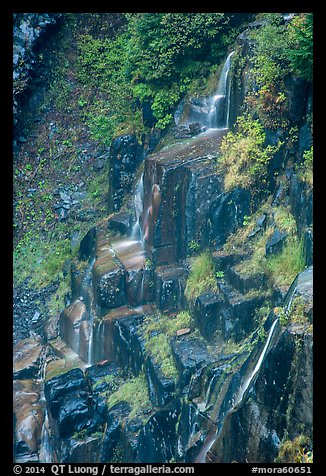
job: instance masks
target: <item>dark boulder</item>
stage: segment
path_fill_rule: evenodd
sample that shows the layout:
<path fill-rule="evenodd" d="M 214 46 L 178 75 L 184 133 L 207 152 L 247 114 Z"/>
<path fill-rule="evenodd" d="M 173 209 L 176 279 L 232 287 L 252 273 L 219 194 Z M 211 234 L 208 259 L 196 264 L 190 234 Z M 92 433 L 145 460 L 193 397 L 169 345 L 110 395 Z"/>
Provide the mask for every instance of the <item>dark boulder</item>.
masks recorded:
<path fill-rule="evenodd" d="M 177 427 L 179 419 L 180 409 L 180 405 L 179 401 L 173 401 L 167 408 L 156 412 L 148 421 L 140 433 L 139 438 L 137 462 L 160 463 L 165 463 L 175 459 L 177 455 L 178 444 L 177 431 Z"/>
<path fill-rule="evenodd" d="M 130 234 L 131 230 L 131 215 L 127 212 L 121 212 L 116 214 L 111 218 L 109 219 L 108 224 L 108 229 L 114 232 L 120 233 L 122 235 L 126 235 Z"/>
<path fill-rule="evenodd" d="M 243 295 L 234 288 L 227 284 L 220 281 L 220 288 L 225 304 L 221 311 L 220 320 L 220 325 L 218 329 L 218 332 L 223 339 L 227 340 L 231 338 L 238 342 L 247 336 L 251 332 L 254 330 L 255 326 L 254 316 L 257 309 L 264 305 L 269 304 L 272 298 L 272 293 L 259 292 L 248 293 Z"/>
<path fill-rule="evenodd" d="M 242 226 L 245 215 L 250 215 L 250 209 L 251 195 L 249 191 L 244 189 L 236 188 L 234 190 L 220 194 L 218 198 L 212 203 L 210 208 L 211 232 L 211 241 L 215 243 L 217 247 L 222 246 L 226 241 L 229 235 L 235 232 L 239 226 Z"/>
<path fill-rule="evenodd" d="M 248 273 L 244 274 L 237 271 L 236 267 L 231 267 L 227 269 L 226 274 L 229 283 L 242 294 L 245 294 L 251 290 L 258 290 L 266 288 L 267 284 L 267 276 L 262 272 L 253 273 L 253 274 Z"/>
<path fill-rule="evenodd" d="M 162 311 L 174 312 L 180 310 L 184 303 L 185 274 L 184 269 L 180 266 L 163 266 L 161 267 L 157 267 L 155 271 L 155 280 L 156 298 L 155 298 L 158 308 Z"/>
<path fill-rule="evenodd" d="M 214 333 L 218 328 L 220 324 L 220 313 L 223 306 L 224 302 L 223 298 L 217 294 L 213 293 L 207 293 L 198 297 L 195 302 L 193 310 L 193 314 L 197 325 L 202 335 L 208 340 L 214 339 Z"/>
<path fill-rule="evenodd" d="M 308 88 L 308 84 L 307 80 L 292 75 L 288 75 L 285 79 L 285 84 L 287 91 L 288 100 L 289 106 L 288 113 L 289 119 L 293 122 L 300 122 L 303 118 L 306 112 L 307 104 Z"/>
<path fill-rule="evenodd" d="M 96 227 L 91 227 L 83 238 L 80 243 L 79 252 L 79 259 L 84 261 L 90 258 L 91 255 L 95 245 L 96 233 Z"/>
<path fill-rule="evenodd" d="M 197 135 L 205 130 L 201 123 L 197 122 L 188 124 L 184 125 L 181 125 L 173 129 L 173 134 L 176 139 L 185 139 L 190 138 L 196 135 Z"/>
<path fill-rule="evenodd" d="M 281 232 L 280 230 L 276 229 L 275 229 L 273 233 L 269 239 L 268 240 L 266 244 L 265 250 L 266 256 L 269 256 L 281 252 L 285 243 L 285 241 L 288 235 L 286 232 Z"/>
<path fill-rule="evenodd" d="M 99 462 L 106 462 L 114 460 L 115 450 L 119 447 L 121 448 L 124 440 L 123 436 L 123 432 L 122 423 L 129 414 L 131 410 L 130 405 L 126 402 L 120 402 L 112 407 L 109 411 L 105 423 L 105 430 L 101 446 Z"/>
<path fill-rule="evenodd" d="M 200 367 L 208 365 L 214 361 L 213 357 L 209 353 L 205 344 L 202 339 L 190 336 L 183 336 L 179 338 L 175 338 L 172 342 L 172 349 L 179 372 L 179 387 L 182 388 L 189 384 L 192 376 Z"/>
<path fill-rule="evenodd" d="M 115 308 L 123 305 L 127 303 L 126 294 L 125 272 L 121 265 L 114 259 L 110 253 L 106 253 L 99 257 L 94 264 L 92 272 L 94 295 L 98 305 L 102 308 Z"/>
<path fill-rule="evenodd" d="M 173 378 L 167 377 L 163 374 L 161 370 L 160 365 L 155 364 L 152 358 L 149 355 L 146 359 L 145 370 L 147 381 L 148 381 L 149 395 L 151 402 L 156 406 L 161 407 L 165 405 L 173 399 L 175 391 L 175 382 Z"/>
<path fill-rule="evenodd" d="M 88 392 L 89 388 L 85 378 L 82 369 L 77 368 L 53 378 L 45 382 L 45 386 L 44 388 L 46 400 L 52 416 L 52 417 L 57 419 L 60 408 L 60 404 L 61 400 L 70 393 L 79 391 Z"/>
<path fill-rule="evenodd" d="M 60 399 L 58 414 L 57 416 L 58 432 L 60 438 L 67 437 L 84 430 L 89 434 L 95 431 L 95 429 L 99 427 L 101 420 L 100 416 L 97 412 L 91 396 L 87 391 L 78 390 L 78 391 L 69 392 L 68 394 Z"/>
<path fill-rule="evenodd" d="M 305 228 L 312 226 L 313 218 L 313 191 L 312 187 L 307 184 L 299 179 L 297 174 L 293 173 L 291 176 L 289 190 L 289 200 L 292 213 L 296 221 L 298 233 L 300 236 Z"/>

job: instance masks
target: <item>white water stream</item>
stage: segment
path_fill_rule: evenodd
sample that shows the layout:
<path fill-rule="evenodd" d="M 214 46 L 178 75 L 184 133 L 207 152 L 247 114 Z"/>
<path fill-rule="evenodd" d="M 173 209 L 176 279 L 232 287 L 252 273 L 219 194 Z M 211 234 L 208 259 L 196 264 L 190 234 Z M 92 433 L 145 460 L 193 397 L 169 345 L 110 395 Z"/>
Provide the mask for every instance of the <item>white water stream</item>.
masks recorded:
<path fill-rule="evenodd" d="M 257 362 L 254 368 L 250 373 L 241 386 L 233 404 L 231 408 L 228 412 L 224 418 L 224 421 L 229 414 L 234 411 L 236 407 L 240 406 L 248 389 L 251 385 L 255 377 L 259 371 L 263 362 L 275 329 L 278 319 L 276 319 L 271 326 L 264 346 L 261 352 Z M 220 432 L 215 432 L 211 431 L 206 438 L 200 451 L 198 455 L 195 460 L 195 462 L 200 463 L 205 463 L 207 454 L 210 450 L 215 442 L 222 429 L 221 428 Z"/>
<path fill-rule="evenodd" d="M 210 98 L 209 105 L 208 123 L 210 128 L 224 129 L 229 127 L 230 99 L 231 88 L 228 80 L 231 63 L 231 58 L 234 53 L 233 50 L 228 56 L 224 64 L 219 80 L 217 89 L 214 95 Z"/>

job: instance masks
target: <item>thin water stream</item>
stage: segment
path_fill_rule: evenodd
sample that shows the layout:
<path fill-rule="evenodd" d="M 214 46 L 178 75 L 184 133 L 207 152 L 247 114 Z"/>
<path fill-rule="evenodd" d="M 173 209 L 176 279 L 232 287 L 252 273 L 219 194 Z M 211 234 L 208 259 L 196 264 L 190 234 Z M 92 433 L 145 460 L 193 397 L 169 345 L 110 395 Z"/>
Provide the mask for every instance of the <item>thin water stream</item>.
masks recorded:
<path fill-rule="evenodd" d="M 275 329 L 278 319 L 276 319 L 272 324 L 269 331 L 265 344 L 260 354 L 256 364 L 254 368 L 245 379 L 239 389 L 238 393 L 230 410 L 229 410 L 224 418 L 224 422 L 228 416 L 237 408 L 241 405 L 244 400 L 245 395 L 253 382 L 262 365 Z M 220 431 L 215 431 L 211 430 L 208 434 L 199 453 L 196 458 L 194 462 L 201 463 L 205 463 L 207 458 L 208 453 L 216 441 L 218 437 L 222 433 L 223 423 Z"/>

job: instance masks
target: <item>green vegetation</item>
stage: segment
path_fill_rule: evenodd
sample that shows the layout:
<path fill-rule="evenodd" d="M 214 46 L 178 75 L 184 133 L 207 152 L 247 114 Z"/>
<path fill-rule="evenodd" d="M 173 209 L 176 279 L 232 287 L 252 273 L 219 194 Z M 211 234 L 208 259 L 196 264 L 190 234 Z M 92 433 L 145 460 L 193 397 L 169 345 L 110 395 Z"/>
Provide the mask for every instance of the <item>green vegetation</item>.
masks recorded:
<path fill-rule="evenodd" d="M 151 404 L 149 399 L 147 383 L 146 379 L 145 374 L 139 374 L 139 376 L 132 378 L 128 380 L 118 388 L 115 392 L 110 395 L 107 400 L 107 404 L 109 409 L 118 403 L 123 401 L 129 403 L 131 410 L 129 416 L 129 420 L 138 417 L 143 418 L 145 413 L 147 413 L 151 408 Z"/>
<path fill-rule="evenodd" d="M 198 296 L 208 291 L 217 292 L 218 288 L 216 277 L 216 272 L 214 263 L 212 259 L 212 256 L 209 251 L 205 251 L 195 258 L 192 265 L 187 282 L 185 290 L 185 294 L 188 300 L 195 300 Z"/>
<path fill-rule="evenodd" d="M 309 305 L 302 299 L 303 298 L 299 296 L 295 297 L 292 303 L 290 311 L 286 313 L 282 308 L 278 308 L 278 314 L 280 321 L 281 325 L 284 327 L 290 324 L 299 324 L 306 325 L 308 330 L 312 330 L 311 323 L 311 318 Z"/>
<path fill-rule="evenodd" d="M 310 440 L 307 436 L 303 435 L 299 435 L 292 440 L 288 439 L 282 442 L 280 446 L 278 455 L 274 462 L 281 463 L 313 463 L 313 457 L 312 444 Z"/>
<path fill-rule="evenodd" d="M 66 295 L 70 293 L 71 289 L 71 282 L 70 273 L 66 273 L 68 274 L 64 277 L 59 275 L 60 282 L 58 288 L 52 296 L 48 303 L 48 307 L 50 315 L 59 315 L 65 306 L 65 299 Z"/>
<path fill-rule="evenodd" d="M 246 224 L 229 237 L 223 248 L 226 252 L 232 252 L 247 253 L 251 256 L 235 266 L 236 271 L 244 275 L 251 275 L 261 272 L 267 275 L 272 285 L 283 287 L 290 285 L 292 281 L 305 267 L 304 242 L 297 237 L 296 224 L 294 218 L 288 206 L 281 206 L 273 207 L 266 201 L 254 214 L 246 218 Z M 280 252 L 267 257 L 266 254 L 266 245 L 275 228 L 282 232 L 286 232 L 288 235 Z M 265 229 L 260 231 L 255 237 L 249 239 L 249 235 L 256 227 L 256 218 L 265 212 L 271 219 L 273 224 L 268 225 Z"/>
<path fill-rule="evenodd" d="M 273 255 L 267 259 L 264 264 L 266 269 L 269 273 L 270 277 L 275 285 L 280 286 L 289 286 L 299 272 L 303 271 L 305 267 L 303 240 L 299 240 L 296 236 L 291 236 L 287 238 L 286 243 L 283 247 L 281 253 Z"/>
<path fill-rule="evenodd" d="M 72 256 L 71 251 L 70 241 L 61 237 L 61 241 L 43 241 L 40 236 L 36 236 L 31 232 L 27 232 L 24 237 L 15 248 L 13 257 L 14 265 L 14 279 L 17 284 L 22 283 L 25 279 L 30 278 L 29 284 L 37 288 L 45 286 L 61 278 L 62 280 L 62 269 L 65 261 Z"/>
<path fill-rule="evenodd" d="M 230 132 L 222 139 L 220 150 L 220 155 L 217 166 L 219 171 L 224 174 L 224 184 L 226 190 L 230 190 L 238 186 L 257 190 L 258 186 L 261 189 L 265 188 L 268 169 L 268 163 L 276 152 L 281 144 L 280 143 L 276 146 L 264 146 L 266 136 L 263 127 L 258 120 L 254 120 L 248 115 L 238 117 L 236 125 L 236 132 Z"/>
<path fill-rule="evenodd" d="M 109 144 L 113 137 L 119 134 L 132 131 L 139 133 L 144 129 L 141 112 L 142 105 L 146 104 L 150 106 L 157 127 L 163 129 L 171 122 L 174 108 L 185 93 L 197 94 L 206 89 L 209 84 L 210 73 L 216 72 L 218 66 L 237 30 L 231 20 L 234 15 L 221 13 L 126 13 L 118 35 L 107 37 L 89 29 L 77 38 L 77 50 L 78 78 L 84 86 L 97 90 L 95 106 L 91 110 L 87 107 L 85 112 L 92 135 L 97 139 Z M 82 97 L 79 101 L 83 109 L 87 101 Z"/>
<path fill-rule="evenodd" d="M 298 167 L 298 177 L 312 187 L 313 183 L 313 146 L 311 146 L 311 148 L 303 152 L 303 162 Z"/>
<path fill-rule="evenodd" d="M 284 78 L 290 72 L 308 80 L 312 80 L 313 68 L 313 17 L 311 13 L 304 13 L 294 17 L 290 22 L 284 24 L 281 14 L 261 14 L 262 19 L 266 22 L 264 26 L 251 32 L 250 34 L 255 43 L 255 51 L 252 59 L 254 66 L 251 70 L 250 75 L 257 88 L 256 92 L 252 93 L 247 97 L 248 105 L 257 113 L 260 120 L 264 126 L 272 129 L 285 128 L 288 124 L 286 113 L 288 109 L 288 102 L 285 92 Z"/>
<path fill-rule="evenodd" d="M 163 374 L 167 377 L 176 379 L 178 375 L 171 349 L 170 342 L 171 337 L 174 337 L 179 329 L 192 327 L 192 319 L 190 315 L 187 311 L 182 311 L 176 315 L 171 316 L 167 315 L 155 315 L 147 316 L 142 325 L 141 329 L 143 337 L 145 341 L 145 348 L 153 360 L 155 364 L 159 365 Z"/>

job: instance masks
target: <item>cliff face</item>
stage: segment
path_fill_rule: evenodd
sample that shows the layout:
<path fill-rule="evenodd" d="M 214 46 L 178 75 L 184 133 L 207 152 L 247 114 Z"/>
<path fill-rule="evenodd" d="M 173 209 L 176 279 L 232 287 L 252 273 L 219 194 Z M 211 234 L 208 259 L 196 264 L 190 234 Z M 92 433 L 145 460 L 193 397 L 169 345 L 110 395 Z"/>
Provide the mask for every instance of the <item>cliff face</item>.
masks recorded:
<path fill-rule="evenodd" d="M 217 166 L 221 157 L 220 145 L 240 114 L 251 106 L 246 100 L 255 86 L 248 78 L 252 65 L 253 46 L 244 32 L 237 40 L 229 74 L 229 128 L 207 128 L 210 98 L 190 99 L 178 107 L 177 121 L 167 135 L 172 143 L 160 149 L 159 134 L 152 132 L 141 145 L 134 135 L 124 135 L 114 140 L 109 153 L 109 216 L 91 228 L 80 242 L 79 259 L 71 267 L 71 302 L 52 323 L 48 320 L 38 332 L 44 337 L 34 344 L 26 341 L 34 351 L 23 359 L 20 347 L 16 347 L 14 373 L 17 400 L 21 385 L 31 386 L 43 368 L 45 408 L 41 409 L 43 429 L 31 427 L 28 436 L 20 430 L 22 423 L 38 403 L 40 394 L 38 387 L 23 407 L 15 406 L 16 460 L 67 462 L 274 462 L 285 442 L 302 435 L 309 441 L 302 451 L 309 452 L 312 431 L 312 186 L 293 165 L 293 158 L 301 157 L 313 143 L 309 126 L 312 92 L 308 82 L 302 83 L 289 74 L 286 81 L 287 122 L 298 131 L 298 140 L 290 142 L 283 128 L 265 129 L 265 147 L 281 143 L 266 167 L 266 186 L 259 192 L 240 183 L 232 188 L 226 186 L 225 175 Z M 276 279 L 272 263 L 284 253 L 291 242 L 301 242 L 304 272 L 299 271 L 289 281 Z M 201 281 L 213 272 L 209 285 L 195 293 L 189 286 L 202 251 L 208 248 L 210 264 L 202 271 Z"/>

